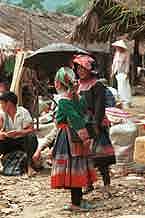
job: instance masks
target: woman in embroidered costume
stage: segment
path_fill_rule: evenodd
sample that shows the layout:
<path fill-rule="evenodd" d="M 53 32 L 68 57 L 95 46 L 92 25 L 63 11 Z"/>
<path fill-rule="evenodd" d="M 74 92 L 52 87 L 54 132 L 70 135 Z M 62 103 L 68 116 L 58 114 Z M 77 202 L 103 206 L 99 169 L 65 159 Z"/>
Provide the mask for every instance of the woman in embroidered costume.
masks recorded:
<path fill-rule="evenodd" d="M 51 188 L 66 188 L 71 190 L 71 199 L 72 205 L 68 208 L 73 209 L 92 209 L 94 206 L 85 201 L 82 200 L 82 187 L 87 185 L 89 182 L 93 183 L 96 179 L 96 173 L 91 160 L 87 160 L 90 153 L 90 145 L 93 140 L 89 137 L 84 118 L 85 103 L 84 99 L 79 97 L 77 94 L 77 89 L 78 85 L 75 81 L 75 74 L 70 68 L 66 67 L 62 67 L 57 73 L 55 79 L 55 86 L 58 93 L 60 93 L 61 97 L 58 103 L 58 108 L 56 114 L 56 119 L 58 130 L 56 141 L 52 151 L 53 163 L 51 179 Z"/>
<path fill-rule="evenodd" d="M 99 170 L 102 176 L 104 184 L 104 196 L 110 197 L 109 196 L 111 195 L 109 190 L 110 188 L 110 184 L 109 165 L 114 164 L 115 162 L 115 156 L 114 151 L 109 138 L 109 134 L 107 125 L 108 125 L 107 119 L 105 119 L 105 87 L 102 83 L 98 81 L 96 75 L 91 72 L 94 59 L 87 55 L 78 55 L 76 56 L 75 56 L 73 61 L 77 68 L 77 73 L 80 79 L 79 80 L 79 86 L 78 90 L 79 94 L 85 98 L 87 103 L 87 109 L 86 118 L 88 129 L 95 142 L 92 147 L 92 151 L 94 154 L 94 161 L 95 165 Z M 87 188 L 85 192 L 86 193 L 87 193 L 92 190 L 93 190 L 93 186 L 90 184 Z"/>

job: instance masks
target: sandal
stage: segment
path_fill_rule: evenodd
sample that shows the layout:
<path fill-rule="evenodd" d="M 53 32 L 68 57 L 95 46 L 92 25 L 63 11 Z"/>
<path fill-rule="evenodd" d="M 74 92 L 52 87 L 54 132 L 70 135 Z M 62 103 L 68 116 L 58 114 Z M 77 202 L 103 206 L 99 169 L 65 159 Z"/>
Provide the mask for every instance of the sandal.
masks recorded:
<path fill-rule="evenodd" d="M 72 211 L 77 212 L 88 212 L 90 210 L 95 208 L 94 205 L 89 204 L 88 202 L 82 201 L 80 205 L 81 206 L 73 205 L 64 205 L 63 210 L 67 211 L 71 211 L 72 213 Z"/>
<path fill-rule="evenodd" d="M 89 211 L 85 209 L 75 205 L 64 205 L 63 210 L 67 211 L 71 211 L 72 213 L 72 211 L 77 212 L 85 212 Z"/>
<path fill-rule="evenodd" d="M 63 210 L 68 211 L 72 211 L 72 205 L 64 205 L 63 208 Z"/>
<path fill-rule="evenodd" d="M 87 209 L 87 211 L 93 210 L 94 209 L 98 209 L 104 207 L 104 202 L 99 200 L 97 203 L 93 204 L 84 199 L 84 200 L 81 201 L 81 203 L 80 207 L 83 208 Z"/>
<path fill-rule="evenodd" d="M 85 209 L 87 211 L 91 210 L 96 208 L 97 206 L 90 203 L 86 200 L 82 200 L 80 206 L 80 208 Z"/>

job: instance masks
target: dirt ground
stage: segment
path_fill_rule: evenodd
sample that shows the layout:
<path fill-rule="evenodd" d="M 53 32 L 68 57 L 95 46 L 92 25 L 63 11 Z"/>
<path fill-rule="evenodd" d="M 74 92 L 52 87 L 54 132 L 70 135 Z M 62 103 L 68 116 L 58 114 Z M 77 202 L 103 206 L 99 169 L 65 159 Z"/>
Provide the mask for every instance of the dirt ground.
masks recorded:
<path fill-rule="evenodd" d="M 102 182 L 100 176 L 95 185 L 95 190 L 91 193 L 83 197 L 89 200 L 98 205 L 96 209 L 92 211 L 84 213 L 67 212 L 63 210 L 63 204 L 70 202 L 70 195 L 69 191 L 59 190 L 50 190 L 50 169 L 43 170 L 37 175 L 35 177 L 29 178 L 27 176 L 11 177 L 5 177 L 2 175 L 0 175 L 0 217 L 3 218 L 63 218 L 84 218 L 88 217 L 93 218 L 114 218 L 121 215 L 145 215 L 145 175 L 130 174 L 127 176 L 121 176 L 120 171 L 120 166 L 115 166 L 113 169 L 115 173 L 112 176 L 112 197 L 109 199 L 103 199 L 102 192 Z M 145 109 L 145 97 L 133 97 L 133 103 L 132 112 L 144 113 Z"/>

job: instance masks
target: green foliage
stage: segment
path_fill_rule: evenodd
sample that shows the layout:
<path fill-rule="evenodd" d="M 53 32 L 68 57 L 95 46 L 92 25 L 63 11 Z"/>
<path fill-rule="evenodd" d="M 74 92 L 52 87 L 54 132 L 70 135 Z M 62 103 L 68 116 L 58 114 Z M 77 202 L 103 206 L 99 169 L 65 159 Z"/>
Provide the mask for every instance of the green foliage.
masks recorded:
<path fill-rule="evenodd" d="M 57 12 L 65 13 L 70 14 L 77 16 L 81 16 L 84 12 L 88 6 L 88 5 L 90 1 L 91 0 L 70 0 L 72 1 L 68 4 L 66 4 L 57 8 Z"/>
<path fill-rule="evenodd" d="M 0 0 L 0 3 L 13 4 L 13 0 Z"/>
<path fill-rule="evenodd" d="M 44 8 L 43 4 L 44 0 L 30 0 L 32 1 L 28 0 L 22 0 L 22 2 L 18 4 L 20 6 L 24 8 L 33 9 L 35 10 L 36 9 L 44 10 Z"/>
<path fill-rule="evenodd" d="M 141 8 L 136 6 L 136 1 L 133 5 L 132 3 L 132 7 L 128 7 L 126 3 L 124 4 L 122 4 L 110 3 L 110 0 L 104 0 L 105 4 L 106 4 L 104 8 L 104 14 L 103 19 L 101 23 L 101 25 L 98 30 L 98 36 L 105 41 L 107 41 L 113 34 L 116 35 L 116 34 L 120 35 L 125 33 L 129 33 L 130 36 L 133 37 L 138 35 L 145 30 L 145 25 L 143 24 L 144 18 L 144 13 L 141 9 Z"/>

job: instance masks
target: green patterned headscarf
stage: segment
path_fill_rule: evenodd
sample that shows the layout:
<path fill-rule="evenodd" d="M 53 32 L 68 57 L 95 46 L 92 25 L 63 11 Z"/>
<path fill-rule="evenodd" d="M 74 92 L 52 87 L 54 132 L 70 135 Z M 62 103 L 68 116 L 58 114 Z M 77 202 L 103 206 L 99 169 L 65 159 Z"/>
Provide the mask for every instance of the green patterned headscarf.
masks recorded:
<path fill-rule="evenodd" d="M 56 81 L 60 81 L 67 89 L 71 89 L 72 88 L 75 81 L 75 74 L 73 70 L 71 68 L 67 67 L 61 67 L 57 72 L 55 78 Z"/>

